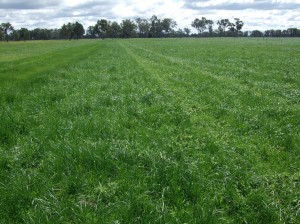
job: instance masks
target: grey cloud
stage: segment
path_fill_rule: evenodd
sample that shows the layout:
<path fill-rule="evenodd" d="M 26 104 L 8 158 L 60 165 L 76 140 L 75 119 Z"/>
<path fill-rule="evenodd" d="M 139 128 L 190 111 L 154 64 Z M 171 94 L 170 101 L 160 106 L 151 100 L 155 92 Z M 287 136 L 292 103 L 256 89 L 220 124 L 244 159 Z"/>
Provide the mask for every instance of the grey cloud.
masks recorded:
<path fill-rule="evenodd" d="M 82 18 L 83 21 L 86 17 L 91 17 L 95 18 L 95 22 L 99 19 L 103 18 L 112 19 L 117 18 L 111 13 L 113 12 L 101 10 L 100 11 L 96 9 L 97 10 L 83 11 L 79 11 L 75 13 L 74 14 L 74 10 L 70 9 L 63 9 L 65 10 L 61 10 L 52 16 L 52 18 L 66 18 L 67 21 L 69 17 L 70 18 Z"/>
<path fill-rule="evenodd" d="M 119 1 L 95 0 L 90 0 L 92 1 L 87 1 L 80 4 L 72 7 L 62 8 L 58 9 L 58 11 L 56 15 L 56 17 L 65 18 L 80 18 L 85 19 L 85 17 L 94 18 L 95 20 L 96 21 L 101 18 L 114 19 L 118 18 L 118 15 L 115 15 L 112 10 L 114 6 L 118 4 Z M 74 12 L 76 12 L 76 15 L 74 15 Z"/>
<path fill-rule="evenodd" d="M 103 8 L 107 8 L 112 7 L 118 3 L 118 1 L 110 1 L 100 0 L 96 1 L 92 0 L 94 1 L 87 1 L 71 8 L 76 9 L 88 9 L 99 8 L 99 7 Z"/>
<path fill-rule="evenodd" d="M 291 3 L 273 2 L 262 0 L 258 0 L 254 2 L 244 3 L 231 3 L 231 2 L 220 4 L 214 5 L 212 4 L 207 6 L 201 6 L 201 4 L 197 4 L 197 3 L 206 2 L 206 3 L 211 1 L 186 1 L 184 5 L 184 8 L 195 10 L 243 10 L 247 9 L 264 10 L 272 10 L 276 9 L 281 10 L 289 10 L 300 9 L 300 4 L 298 3 Z"/>
<path fill-rule="evenodd" d="M 300 20 L 300 15 L 297 16 L 293 17 L 295 16 L 290 16 L 288 19 L 288 21 L 299 22 Z"/>
<path fill-rule="evenodd" d="M 0 0 L 0 9 L 39 9 L 47 7 L 55 6 L 59 5 L 61 1 L 59 0 L 41 0 L 37 1 L 19 0 Z"/>

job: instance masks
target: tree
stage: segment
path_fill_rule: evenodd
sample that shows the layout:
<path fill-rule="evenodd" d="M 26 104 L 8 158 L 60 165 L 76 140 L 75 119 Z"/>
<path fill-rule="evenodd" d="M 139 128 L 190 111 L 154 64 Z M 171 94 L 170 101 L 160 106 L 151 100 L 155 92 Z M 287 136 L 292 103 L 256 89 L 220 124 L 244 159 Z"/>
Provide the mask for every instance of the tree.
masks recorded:
<path fill-rule="evenodd" d="M 275 37 L 275 30 L 271 29 L 270 31 L 269 29 L 269 33 L 270 37 Z"/>
<path fill-rule="evenodd" d="M 95 27 L 93 26 L 89 26 L 87 30 L 87 36 L 90 38 L 95 38 L 96 36 Z"/>
<path fill-rule="evenodd" d="M 30 37 L 34 40 L 48 40 L 50 37 L 49 38 L 48 33 L 46 29 L 43 29 L 37 28 L 28 32 L 30 32 Z"/>
<path fill-rule="evenodd" d="M 279 29 L 275 31 L 275 36 L 277 37 L 281 37 L 282 35 L 282 31 Z"/>
<path fill-rule="evenodd" d="M 49 30 L 45 29 L 39 29 L 35 30 L 37 32 L 33 33 L 37 36 L 32 36 L 34 39 L 39 40 L 49 40 L 51 38 Z"/>
<path fill-rule="evenodd" d="M 177 25 L 176 21 L 170 18 L 164 18 L 161 23 L 161 25 L 162 31 L 163 31 L 165 35 L 169 35 L 169 34 Z"/>
<path fill-rule="evenodd" d="M 199 37 L 200 35 L 201 34 L 203 29 L 202 22 L 199 18 L 196 18 L 191 24 L 191 26 L 195 28 L 196 29 L 197 29 Z"/>
<path fill-rule="evenodd" d="M 73 24 L 73 29 L 74 35 L 76 38 L 77 39 L 82 38 L 85 32 L 84 27 L 83 29 L 83 25 L 76 21 L 74 25 Z"/>
<path fill-rule="evenodd" d="M 137 18 L 136 20 L 137 28 L 139 36 L 140 37 L 145 37 L 149 36 L 150 27 L 150 23 L 145 19 Z"/>
<path fill-rule="evenodd" d="M 66 38 L 70 40 L 74 37 L 74 30 L 75 24 L 73 23 L 68 22 L 67 24 L 63 24 L 63 26 L 61 28 L 61 35 L 64 37 L 62 38 Z"/>
<path fill-rule="evenodd" d="M 19 39 L 21 40 L 25 40 L 23 41 L 30 39 L 30 37 L 29 30 L 26 28 L 21 28 L 19 31 Z"/>
<path fill-rule="evenodd" d="M 19 30 L 13 30 L 12 33 L 11 37 L 12 35 L 12 40 L 17 41 L 20 39 Z"/>
<path fill-rule="evenodd" d="M 186 35 L 188 37 L 191 31 L 189 28 L 184 28 L 184 32 Z"/>
<path fill-rule="evenodd" d="M 39 38 L 40 29 L 38 28 L 35 29 L 30 31 L 30 35 L 33 40 L 38 40 Z"/>
<path fill-rule="evenodd" d="M 192 22 L 191 26 L 197 29 L 199 35 L 203 34 L 204 30 L 206 29 L 207 23 L 207 19 L 204 17 L 202 17 L 201 20 L 197 18 Z"/>
<path fill-rule="evenodd" d="M 61 36 L 64 38 L 68 37 L 68 32 L 66 24 L 63 24 L 61 28 Z"/>
<path fill-rule="evenodd" d="M 115 38 L 119 37 L 121 34 L 121 29 L 120 25 L 116 22 L 112 22 L 110 26 L 110 37 Z"/>
<path fill-rule="evenodd" d="M 253 30 L 251 33 L 251 37 L 263 37 L 263 33 L 261 31 L 257 30 Z"/>
<path fill-rule="evenodd" d="M 1 29 L 4 33 L 5 38 L 8 43 L 9 39 L 9 35 L 12 31 L 13 32 L 14 29 L 12 25 L 8 22 L 9 23 L 2 23 L 0 27 L 1 27 Z"/>
<path fill-rule="evenodd" d="M 226 34 L 226 29 L 230 24 L 230 23 L 229 19 L 220 19 L 222 20 L 218 20 L 217 23 L 219 26 L 219 32 L 222 36 L 222 32 L 224 37 Z"/>
<path fill-rule="evenodd" d="M 163 28 L 162 25 L 162 21 L 155 15 L 153 15 L 150 19 L 150 26 L 149 37 L 161 37 L 162 35 Z"/>
<path fill-rule="evenodd" d="M 287 35 L 290 37 L 296 37 L 298 32 L 298 29 L 296 28 L 288 28 L 287 31 Z"/>
<path fill-rule="evenodd" d="M 4 40 L 4 33 L 1 27 L 0 28 L 0 41 Z"/>
<path fill-rule="evenodd" d="M 66 38 L 70 40 L 74 38 L 75 37 L 77 39 L 82 38 L 85 32 L 83 25 L 76 21 L 77 22 L 73 23 L 68 22 L 67 24 L 63 24 L 60 31 L 63 38 Z M 50 33 L 49 34 L 50 36 Z"/>
<path fill-rule="evenodd" d="M 243 28 L 244 24 L 243 21 L 242 21 L 238 18 L 234 18 L 235 22 L 235 26 L 238 37 L 240 33 L 242 28 Z"/>
<path fill-rule="evenodd" d="M 248 37 L 252 34 L 251 33 L 250 31 L 246 31 L 244 32 L 243 33 L 243 37 Z"/>
<path fill-rule="evenodd" d="M 99 36 L 97 37 L 104 39 L 106 38 L 109 31 L 109 22 L 107 20 L 103 19 L 100 20 L 99 19 L 94 27 L 95 27 L 95 34 Z"/>
<path fill-rule="evenodd" d="M 266 30 L 264 33 L 264 36 L 267 37 L 271 37 L 271 31 L 270 30 Z"/>
<path fill-rule="evenodd" d="M 208 29 L 209 31 L 210 37 L 212 37 L 213 31 L 213 26 L 214 22 L 211 20 L 206 20 L 206 24 L 208 25 Z"/>
<path fill-rule="evenodd" d="M 236 31 L 235 24 L 230 22 L 228 22 L 228 26 L 227 24 L 228 29 L 231 33 L 232 34 L 234 35 Z"/>
<path fill-rule="evenodd" d="M 133 20 L 125 19 L 127 20 L 123 20 L 121 24 L 122 37 L 127 38 L 134 37 L 136 33 L 136 25 Z"/>
<path fill-rule="evenodd" d="M 288 31 L 286 30 L 282 30 L 282 37 L 289 37 Z"/>
<path fill-rule="evenodd" d="M 197 29 L 198 33 L 199 36 L 201 32 L 200 26 L 199 23 L 200 25 L 200 21 L 197 17 L 191 24 L 192 27 L 196 29 Z"/>
<path fill-rule="evenodd" d="M 184 37 L 185 34 L 183 30 L 179 28 L 177 32 L 175 33 L 177 33 L 177 37 L 181 38 Z"/>
<path fill-rule="evenodd" d="M 59 29 L 53 29 L 48 31 L 50 31 L 50 39 L 60 39 L 60 33 Z"/>

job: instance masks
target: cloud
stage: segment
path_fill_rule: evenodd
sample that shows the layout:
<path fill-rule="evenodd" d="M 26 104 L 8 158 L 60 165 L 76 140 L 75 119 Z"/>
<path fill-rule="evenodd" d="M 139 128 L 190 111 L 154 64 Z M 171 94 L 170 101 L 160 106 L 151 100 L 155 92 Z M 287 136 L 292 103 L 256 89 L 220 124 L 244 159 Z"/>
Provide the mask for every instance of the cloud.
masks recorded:
<path fill-rule="evenodd" d="M 185 1 L 184 7 L 189 9 L 196 10 L 244 10 L 248 9 L 263 10 L 276 10 L 274 9 L 283 10 L 289 10 L 300 9 L 300 3 L 295 1 L 294 2 L 284 1 L 269 1 L 265 0 L 247 1 L 232 1 L 228 0 L 220 1 L 205 0 L 199 1 L 195 1 L 191 0 L 193 1 Z"/>
<path fill-rule="evenodd" d="M 50 7 L 59 5 L 61 1 L 57 0 L 41 0 L 37 1 L 19 0 L 0 0 L 0 9 L 14 9 L 18 10 L 23 9 L 41 9 L 46 7 Z"/>
<path fill-rule="evenodd" d="M 93 25 L 102 18 L 120 22 L 124 19 L 134 19 L 138 17 L 145 18 L 149 18 L 154 14 L 161 18 L 172 18 L 176 20 L 179 28 L 190 27 L 191 21 L 197 17 L 200 18 L 203 16 L 209 19 L 216 21 L 223 18 L 228 18 L 231 20 L 236 17 L 244 21 L 245 25 L 243 30 L 278 28 L 296 27 L 300 27 L 300 0 L 200 0 L 153 0 L 149 1 L 133 0 L 0 0 L 0 23 L 5 22 L 11 22 L 17 28 L 25 27 L 32 29 L 37 27 L 44 28 L 60 28 L 64 23 L 78 21 L 86 27 Z"/>

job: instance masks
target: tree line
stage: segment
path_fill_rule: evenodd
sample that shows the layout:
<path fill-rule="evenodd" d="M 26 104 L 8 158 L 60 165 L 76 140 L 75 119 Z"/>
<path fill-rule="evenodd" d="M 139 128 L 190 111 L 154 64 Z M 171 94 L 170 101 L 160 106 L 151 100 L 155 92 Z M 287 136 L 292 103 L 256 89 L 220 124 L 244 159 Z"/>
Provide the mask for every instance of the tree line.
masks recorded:
<path fill-rule="evenodd" d="M 104 19 L 98 20 L 94 25 L 90 26 L 85 30 L 82 24 L 78 22 L 72 23 L 69 22 L 56 29 L 44 29 L 38 28 L 31 30 L 26 29 L 28 28 L 14 29 L 11 23 L 2 23 L 0 26 L 0 40 L 10 41 L 11 40 L 17 41 L 22 40 L 42 40 L 65 39 L 100 38 L 144 38 L 189 37 L 300 37 L 300 30 L 296 28 L 291 28 L 284 30 L 267 30 L 263 32 L 258 30 L 248 31 L 242 31 L 245 22 L 235 17 L 233 22 L 228 19 L 222 19 L 215 22 L 204 17 L 200 19 L 196 18 L 192 21 L 190 27 L 180 28 L 177 29 L 177 22 L 171 18 L 158 18 L 155 14 L 149 19 L 138 18 L 134 20 L 128 19 L 124 20 L 120 23 Z M 197 29 L 197 33 L 192 33 L 191 28 Z"/>

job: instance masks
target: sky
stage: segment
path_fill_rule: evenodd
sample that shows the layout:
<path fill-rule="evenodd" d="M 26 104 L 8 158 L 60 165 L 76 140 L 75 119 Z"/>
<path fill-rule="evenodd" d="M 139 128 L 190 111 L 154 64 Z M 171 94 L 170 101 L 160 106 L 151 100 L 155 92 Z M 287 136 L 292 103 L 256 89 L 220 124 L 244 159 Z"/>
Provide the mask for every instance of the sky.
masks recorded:
<path fill-rule="evenodd" d="M 212 20 L 216 23 L 217 20 L 229 18 L 233 23 L 234 18 L 240 18 L 245 24 L 242 30 L 250 30 L 285 29 L 291 27 L 300 28 L 300 0 L 0 0 L 0 23 L 9 22 L 17 29 L 24 27 L 29 29 L 40 28 L 60 28 L 64 23 L 77 21 L 83 24 L 85 28 L 96 23 L 97 20 L 104 19 L 120 22 L 124 19 L 147 18 L 151 18 L 152 15 L 156 15 L 160 18 L 172 18 L 178 23 L 178 28 L 182 28 L 186 27 L 191 28 L 190 24 L 196 18 L 204 17 Z M 218 28 L 216 24 L 214 28 Z"/>

